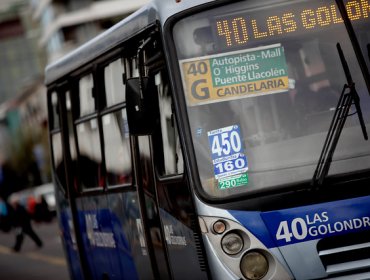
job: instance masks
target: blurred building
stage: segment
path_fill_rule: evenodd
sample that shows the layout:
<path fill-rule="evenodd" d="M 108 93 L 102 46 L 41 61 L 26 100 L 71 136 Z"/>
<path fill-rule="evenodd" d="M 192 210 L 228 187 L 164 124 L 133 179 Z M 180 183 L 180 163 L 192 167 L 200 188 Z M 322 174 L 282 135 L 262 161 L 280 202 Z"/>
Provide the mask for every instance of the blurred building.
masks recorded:
<path fill-rule="evenodd" d="M 41 30 L 41 36 L 39 42 L 40 46 L 46 49 L 48 63 L 49 63 L 62 56 L 110 27 L 148 2 L 148 0 L 68 0 L 31 0 L 31 4 L 34 12 L 32 16 L 40 22 Z"/>
<path fill-rule="evenodd" d="M 38 47 L 38 38 L 37 25 L 33 24 L 29 8 L 29 2 L 26 0 L 1 0 L 0 5 L 0 90 L 0 158 L 7 159 L 12 151 L 9 147 L 9 143 L 16 145 L 17 138 L 15 136 L 22 123 L 22 114 L 27 116 L 26 120 L 32 120 L 27 117 L 31 115 L 38 119 L 37 115 L 42 109 L 37 108 L 43 103 L 39 102 L 30 101 L 30 90 L 35 91 L 40 90 L 43 73 L 43 56 Z M 28 103 L 26 107 L 20 105 Z"/>
<path fill-rule="evenodd" d="M 45 141 L 47 117 L 46 94 L 46 89 L 43 83 L 45 66 L 71 51 L 110 27 L 145 4 L 149 0 L 26 0 L 0 0 L 0 7 L 0 114 L 0 164 L 2 159 L 15 162 L 15 166 L 21 173 L 28 170 L 35 161 L 38 165 L 44 159 L 49 160 L 47 142 L 47 136 Z M 41 174 L 41 178 L 49 177 Z M 44 163 L 44 172 L 47 168 Z M 43 152 L 39 146 L 43 146 Z"/>
<path fill-rule="evenodd" d="M 0 6 L 0 66 L 0 104 L 7 100 L 14 98 L 17 93 L 21 90 L 23 86 L 28 85 L 35 79 L 39 78 L 43 71 L 37 45 L 38 41 L 37 32 L 34 32 L 36 26 L 32 24 L 30 15 L 28 12 L 28 1 L 24 0 L 18 0 L 6 1 L 2 0 Z"/>

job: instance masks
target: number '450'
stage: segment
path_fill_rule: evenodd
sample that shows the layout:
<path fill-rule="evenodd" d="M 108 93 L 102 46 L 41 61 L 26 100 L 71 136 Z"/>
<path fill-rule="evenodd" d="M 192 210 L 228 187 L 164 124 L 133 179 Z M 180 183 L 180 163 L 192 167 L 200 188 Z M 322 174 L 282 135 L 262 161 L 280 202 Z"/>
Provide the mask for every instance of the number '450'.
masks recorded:
<path fill-rule="evenodd" d="M 212 146 L 212 154 L 216 154 L 219 156 L 226 156 L 231 154 L 232 153 L 237 153 L 241 151 L 241 142 L 240 137 L 237 131 L 231 131 L 230 135 L 226 132 L 220 134 L 215 136 L 213 139 Z"/>

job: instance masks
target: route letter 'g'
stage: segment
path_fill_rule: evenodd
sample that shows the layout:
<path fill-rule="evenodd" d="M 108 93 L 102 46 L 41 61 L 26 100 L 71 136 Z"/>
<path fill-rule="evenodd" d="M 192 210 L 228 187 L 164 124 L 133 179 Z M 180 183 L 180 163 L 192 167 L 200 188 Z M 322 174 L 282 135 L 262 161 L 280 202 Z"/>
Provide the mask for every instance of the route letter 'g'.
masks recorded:
<path fill-rule="evenodd" d="M 210 92 L 208 87 L 202 87 L 201 84 L 206 84 L 207 82 L 207 80 L 205 79 L 202 79 L 194 81 L 191 87 L 191 91 L 192 95 L 195 99 L 202 100 L 208 99 L 210 96 Z"/>

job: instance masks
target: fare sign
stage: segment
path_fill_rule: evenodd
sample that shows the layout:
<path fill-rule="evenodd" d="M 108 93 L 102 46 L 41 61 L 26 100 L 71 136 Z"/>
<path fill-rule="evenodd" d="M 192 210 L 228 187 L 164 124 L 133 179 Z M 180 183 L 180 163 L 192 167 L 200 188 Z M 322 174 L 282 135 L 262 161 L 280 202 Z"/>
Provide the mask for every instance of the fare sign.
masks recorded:
<path fill-rule="evenodd" d="M 243 151 L 242 142 L 240 134 L 240 127 L 236 125 L 226 127 L 214 130 L 208 132 L 208 136 L 214 169 L 215 177 L 218 180 L 245 173 L 248 169 L 248 165 L 247 158 Z M 237 179 L 242 182 L 246 182 L 249 180 L 246 178 L 242 177 Z"/>

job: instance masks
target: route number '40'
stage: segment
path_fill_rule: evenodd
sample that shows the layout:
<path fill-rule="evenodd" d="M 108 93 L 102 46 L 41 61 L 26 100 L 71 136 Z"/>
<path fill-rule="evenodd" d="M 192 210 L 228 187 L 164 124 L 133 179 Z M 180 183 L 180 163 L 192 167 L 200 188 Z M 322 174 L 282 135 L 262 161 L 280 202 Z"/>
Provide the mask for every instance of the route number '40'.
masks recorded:
<path fill-rule="evenodd" d="M 308 233 L 307 225 L 304 219 L 300 218 L 296 218 L 291 221 L 290 225 L 289 226 L 288 221 L 281 221 L 277 230 L 276 235 L 276 239 L 279 240 L 284 240 L 287 242 L 291 242 L 292 237 L 293 237 L 298 240 L 302 240 L 306 238 Z"/>
<path fill-rule="evenodd" d="M 198 74 L 204 75 L 205 74 L 208 72 L 208 68 L 206 63 L 204 62 L 199 62 L 197 63 L 191 63 L 187 72 L 187 74 L 190 74 L 196 76 Z"/>

